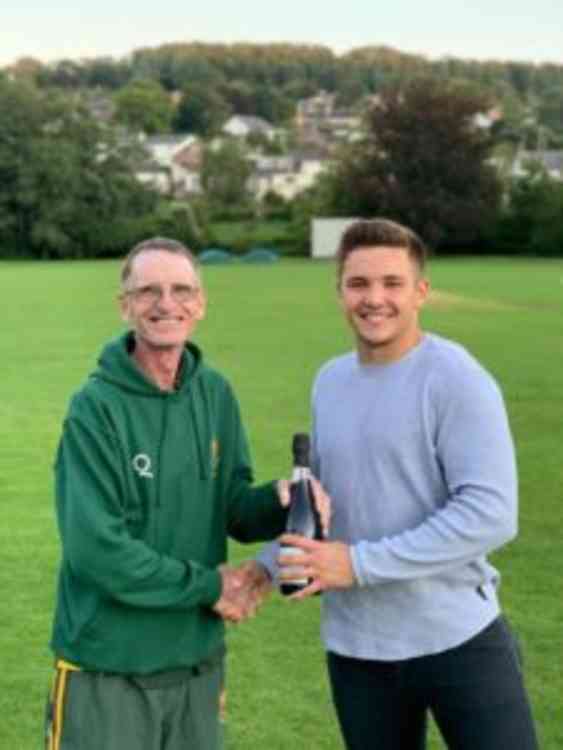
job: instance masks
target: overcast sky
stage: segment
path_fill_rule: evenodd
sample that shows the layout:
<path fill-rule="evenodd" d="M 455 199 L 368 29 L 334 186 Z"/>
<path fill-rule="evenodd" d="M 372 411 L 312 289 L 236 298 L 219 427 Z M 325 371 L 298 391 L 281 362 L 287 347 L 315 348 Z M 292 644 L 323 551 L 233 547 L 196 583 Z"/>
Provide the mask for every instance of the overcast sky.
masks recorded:
<path fill-rule="evenodd" d="M 387 45 L 406 52 L 420 53 L 432 58 L 448 55 L 467 58 L 563 63 L 563 0 L 405 0 L 218 0 L 161 0 L 155 3 L 136 0 L 14 0 L 5 4 L 0 15 L 0 66 L 6 65 L 23 56 L 32 56 L 46 62 L 66 57 L 75 58 L 107 55 L 121 57 L 140 47 L 180 41 L 251 42 L 263 43 L 281 41 L 322 44 L 338 52 L 365 45 Z"/>

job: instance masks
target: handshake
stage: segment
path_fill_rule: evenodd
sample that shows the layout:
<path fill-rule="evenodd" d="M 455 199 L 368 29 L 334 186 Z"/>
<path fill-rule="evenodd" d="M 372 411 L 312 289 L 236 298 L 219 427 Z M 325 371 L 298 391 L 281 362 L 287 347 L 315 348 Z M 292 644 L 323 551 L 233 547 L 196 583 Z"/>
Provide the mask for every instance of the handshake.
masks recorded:
<path fill-rule="evenodd" d="M 295 567 L 302 571 L 303 577 L 310 580 L 310 585 L 291 597 L 296 599 L 308 597 L 320 591 L 332 588 L 345 588 L 355 583 L 348 547 L 342 543 L 321 541 L 294 534 L 284 534 L 279 541 L 295 548 L 298 556 L 281 555 L 278 559 L 280 581 L 291 580 L 295 575 Z M 256 560 L 249 560 L 236 567 L 222 565 L 218 568 L 222 581 L 222 593 L 212 609 L 226 621 L 236 623 L 254 616 L 273 588 L 272 580 L 267 569 Z M 315 477 L 308 477 L 324 537 L 328 534 L 331 510 L 331 500 Z M 287 507 L 290 503 L 290 483 L 281 479 L 278 483 L 278 494 L 281 505 Z"/>
<path fill-rule="evenodd" d="M 255 615 L 259 607 L 269 595 L 272 589 L 272 582 L 269 574 L 265 567 L 255 560 L 249 560 L 235 567 L 223 565 L 218 568 L 222 579 L 222 591 L 220 597 L 213 607 L 214 611 L 227 622 L 239 623 Z"/>

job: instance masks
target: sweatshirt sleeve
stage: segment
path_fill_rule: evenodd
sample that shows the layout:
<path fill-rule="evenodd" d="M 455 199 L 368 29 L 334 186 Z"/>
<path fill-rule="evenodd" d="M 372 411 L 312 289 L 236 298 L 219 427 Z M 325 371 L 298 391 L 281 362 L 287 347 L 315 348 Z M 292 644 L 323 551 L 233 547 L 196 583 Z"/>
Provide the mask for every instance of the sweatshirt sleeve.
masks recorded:
<path fill-rule="evenodd" d="M 255 560 L 263 565 L 267 570 L 272 580 L 277 581 L 279 570 L 277 559 L 280 553 L 280 543 L 277 541 L 273 541 L 263 546 L 258 552 L 255 557 Z"/>
<path fill-rule="evenodd" d="M 228 389 L 231 443 L 232 451 L 229 471 L 228 490 L 228 534 L 239 542 L 246 543 L 273 539 L 284 531 L 288 511 L 281 506 L 276 486 L 276 482 L 272 481 L 258 486 L 253 486 L 253 474 L 248 441 L 241 417 L 239 405 L 232 391 Z"/>
<path fill-rule="evenodd" d="M 281 506 L 275 483 L 271 482 L 266 484 L 254 487 L 240 482 L 232 497 L 229 515 L 229 535 L 241 543 L 248 543 L 273 539 L 284 532 L 287 515 L 287 510 Z"/>
<path fill-rule="evenodd" d="M 221 583 L 219 572 L 194 562 L 184 562 L 158 553 L 143 541 L 132 537 L 128 531 L 125 520 L 122 477 L 119 465 L 119 452 L 110 433 L 101 425 L 95 425 L 80 416 L 72 416 L 66 420 L 58 452 L 55 470 L 57 505 L 57 516 L 64 557 L 74 576 L 96 587 L 111 599 L 139 608 L 189 609 L 193 607 L 212 604 L 220 597 Z"/>
<path fill-rule="evenodd" d="M 351 546 L 351 557 L 358 584 L 362 586 L 427 577 L 467 563 L 501 546 L 517 534 L 517 477 L 513 444 L 502 396 L 494 380 L 480 368 L 474 366 L 442 386 L 435 407 L 437 418 L 435 451 L 447 490 L 447 501 L 440 506 L 416 527 L 375 542 L 361 541 Z"/>

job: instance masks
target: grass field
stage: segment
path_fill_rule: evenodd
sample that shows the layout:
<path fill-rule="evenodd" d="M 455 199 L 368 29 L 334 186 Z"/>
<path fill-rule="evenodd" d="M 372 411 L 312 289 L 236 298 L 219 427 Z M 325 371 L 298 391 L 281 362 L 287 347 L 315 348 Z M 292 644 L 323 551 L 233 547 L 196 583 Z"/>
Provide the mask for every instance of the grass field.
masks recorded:
<path fill-rule="evenodd" d="M 51 465 L 67 398 L 92 367 L 101 344 L 121 328 L 114 304 L 118 266 L 112 262 L 78 264 L 2 263 L 0 271 L 5 313 L 2 341 L 1 467 L 0 586 L 3 596 L 0 614 L 0 746 L 1 750 L 40 750 L 44 700 L 50 673 L 49 635 L 58 547 L 52 509 Z M 434 261 L 431 275 L 436 294 L 423 316 L 426 328 L 461 341 L 488 366 L 503 386 L 518 450 L 521 494 L 521 527 L 519 539 L 493 557 L 503 575 L 502 600 L 525 648 L 527 677 L 541 738 L 541 750 L 563 749 L 563 598 L 560 591 L 563 550 L 561 527 L 563 416 L 563 262 L 486 260 Z M 209 314 L 197 337 L 208 358 L 228 375 L 238 392 L 252 444 L 259 480 L 288 474 L 290 434 L 308 427 L 309 384 L 321 362 L 351 346 L 335 302 L 332 265 L 321 262 L 292 261 L 268 266 L 214 266 L 204 271 L 210 299 Z M 256 619 L 229 631 L 228 750 L 288 750 L 296 743 L 311 750 L 337 750 L 341 745 L 330 705 L 318 632 L 318 601 L 287 603 L 276 594 Z M 256 549 L 232 545 L 233 558 L 242 560 Z M 433 736 L 432 750 L 443 747 Z"/>

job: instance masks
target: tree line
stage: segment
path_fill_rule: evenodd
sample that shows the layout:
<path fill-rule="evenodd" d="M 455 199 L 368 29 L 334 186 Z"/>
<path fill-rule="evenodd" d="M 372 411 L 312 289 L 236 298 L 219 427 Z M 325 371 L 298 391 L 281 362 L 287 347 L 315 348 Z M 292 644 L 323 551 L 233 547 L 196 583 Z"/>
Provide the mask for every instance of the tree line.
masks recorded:
<path fill-rule="evenodd" d="M 467 82 L 415 75 L 404 82 L 391 82 L 380 88 L 377 101 L 366 111 L 361 137 L 340 147 L 332 156 L 330 168 L 308 192 L 288 203 L 272 197 L 258 207 L 246 198 L 240 210 L 251 215 L 267 213 L 286 219 L 291 250 L 307 253 L 311 218 L 318 215 L 365 216 L 384 215 L 411 225 L 439 251 L 530 253 L 559 256 L 563 254 L 563 183 L 553 180 L 536 163 L 524 179 L 504 178 L 493 160 L 500 133 L 475 126 L 475 116 L 489 105 L 488 95 Z M 135 242 L 152 234 L 178 237 L 197 251 L 213 240 L 209 219 L 223 211 L 232 214 L 243 193 L 248 172 L 239 142 L 227 143 L 219 150 L 210 150 L 202 170 L 203 198 L 183 204 L 170 202 L 139 183 L 135 175 L 146 154 L 126 129 L 94 119 L 82 100 L 61 89 L 50 89 L 0 75 L 0 257 L 80 258 L 122 255 Z"/>
<path fill-rule="evenodd" d="M 295 201 L 292 210 L 295 234 L 301 233 L 301 243 L 306 242 L 311 218 L 315 216 L 387 216 L 411 226 L 439 253 L 482 253 L 563 256 L 563 181 L 552 178 L 532 154 L 524 177 L 503 176 L 498 163 L 499 133 L 476 126 L 475 117 L 487 105 L 487 97 L 470 86 L 454 81 L 440 82 L 432 78 L 414 77 L 403 85 L 390 85 L 381 90 L 381 98 L 366 114 L 362 138 L 342 146 L 328 171 L 309 192 Z"/>
<path fill-rule="evenodd" d="M 177 130 L 196 124 L 205 133 L 217 128 L 218 123 L 231 113 L 259 115 L 277 125 L 286 122 L 294 115 L 297 102 L 322 90 L 336 94 L 338 107 L 356 107 L 367 96 L 377 94 L 386 85 L 403 83 L 419 75 L 442 81 L 460 80 L 472 84 L 502 107 L 505 125 L 530 146 L 540 138 L 545 145 L 563 146 L 563 65 L 526 63 L 517 61 L 480 61 L 450 57 L 435 60 L 383 46 L 363 47 L 338 56 L 325 46 L 284 44 L 206 44 L 194 42 L 164 44 L 158 47 L 137 49 L 125 58 L 102 57 L 80 60 L 64 59 L 48 65 L 29 57 L 21 59 L 5 70 L 18 79 L 32 79 L 39 87 L 72 90 L 97 87 L 113 93 L 147 81 L 164 92 L 177 92 L 184 96 L 183 112 L 176 116 L 164 114 L 157 128 Z M 200 124 L 197 120 L 207 109 L 207 122 Z"/>
<path fill-rule="evenodd" d="M 129 137 L 121 130 L 99 124 L 79 101 L 31 86 L 0 78 L 0 257 L 79 258 L 119 255 L 136 241 L 157 234 L 170 234 L 193 244 L 193 224 L 186 210 L 174 211 L 160 202 L 156 194 L 142 185 L 135 176 L 138 166 L 146 157 L 137 140 Z"/>

